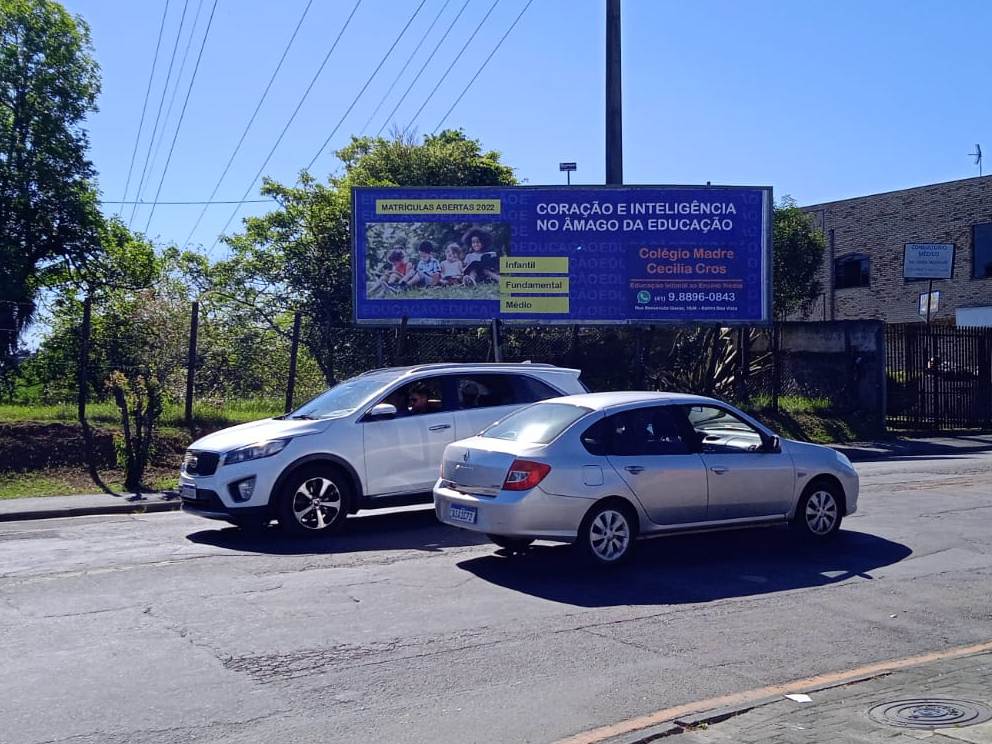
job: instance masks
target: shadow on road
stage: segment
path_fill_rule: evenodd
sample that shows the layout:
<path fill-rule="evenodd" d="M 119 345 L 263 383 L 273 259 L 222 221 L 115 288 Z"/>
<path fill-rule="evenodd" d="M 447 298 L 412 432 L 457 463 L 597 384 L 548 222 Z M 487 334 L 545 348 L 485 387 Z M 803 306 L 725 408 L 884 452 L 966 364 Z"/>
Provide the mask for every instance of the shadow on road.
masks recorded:
<path fill-rule="evenodd" d="M 613 570 L 601 570 L 585 565 L 580 556 L 567 546 L 536 547 L 523 556 L 509 557 L 493 555 L 461 561 L 457 566 L 491 583 L 543 599 L 584 607 L 653 604 L 682 604 L 764 594 L 829 584 L 856 577 L 870 579 L 872 570 L 903 560 L 913 552 L 907 546 L 866 533 L 842 531 L 831 544 L 809 546 L 798 543 L 786 529 L 764 529 L 667 538 L 642 543 L 630 564 Z"/>
<path fill-rule="evenodd" d="M 322 536 L 292 535 L 274 526 L 252 533 L 233 527 L 223 527 L 223 522 L 217 522 L 218 528 L 199 531 L 186 536 L 191 542 L 244 552 L 278 555 L 334 554 L 370 551 L 403 550 L 421 550 L 427 552 L 437 552 L 444 548 L 487 543 L 484 537 L 471 532 L 445 527 L 437 521 L 433 508 L 426 507 L 422 509 L 383 513 L 369 512 L 348 519 L 345 528 L 341 533 Z"/>
<path fill-rule="evenodd" d="M 898 439 L 881 442 L 866 446 L 840 444 L 832 447 L 842 452 L 855 462 L 898 461 L 928 459 L 966 459 L 992 451 L 992 438 L 984 434 L 974 436 L 957 436 L 941 440 L 919 439 Z"/>

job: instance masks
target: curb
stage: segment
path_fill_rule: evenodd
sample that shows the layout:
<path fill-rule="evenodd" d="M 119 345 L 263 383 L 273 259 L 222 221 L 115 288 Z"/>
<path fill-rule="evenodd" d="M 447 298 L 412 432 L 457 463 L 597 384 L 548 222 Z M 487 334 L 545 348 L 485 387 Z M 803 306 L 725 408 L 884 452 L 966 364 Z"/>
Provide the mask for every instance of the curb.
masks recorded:
<path fill-rule="evenodd" d="M 845 671 L 833 672 L 730 694 L 677 706 L 577 734 L 559 741 L 558 744 L 644 744 L 700 727 L 717 723 L 766 705 L 781 701 L 786 693 L 810 693 L 860 683 L 933 662 L 992 653 L 992 640 L 967 646 L 962 646 L 885 661 L 876 662 Z"/>
<path fill-rule="evenodd" d="M 64 518 L 82 516 L 152 513 L 175 511 L 179 511 L 181 507 L 180 499 L 172 501 L 138 502 L 129 502 L 96 506 L 67 507 L 6 513 L 0 513 L 0 522 L 6 522 Z"/>

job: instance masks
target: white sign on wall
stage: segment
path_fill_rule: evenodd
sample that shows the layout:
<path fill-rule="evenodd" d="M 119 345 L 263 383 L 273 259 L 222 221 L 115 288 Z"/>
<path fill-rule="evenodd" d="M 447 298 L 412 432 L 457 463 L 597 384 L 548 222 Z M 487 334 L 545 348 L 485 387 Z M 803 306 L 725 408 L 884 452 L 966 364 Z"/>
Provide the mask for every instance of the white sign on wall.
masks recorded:
<path fill-rule="evenodd" d="M 954 244 L 930 243 L 909 243 L 904 245 L 904 279 L 948 279 L 952 277 L 954 261 Z"/>

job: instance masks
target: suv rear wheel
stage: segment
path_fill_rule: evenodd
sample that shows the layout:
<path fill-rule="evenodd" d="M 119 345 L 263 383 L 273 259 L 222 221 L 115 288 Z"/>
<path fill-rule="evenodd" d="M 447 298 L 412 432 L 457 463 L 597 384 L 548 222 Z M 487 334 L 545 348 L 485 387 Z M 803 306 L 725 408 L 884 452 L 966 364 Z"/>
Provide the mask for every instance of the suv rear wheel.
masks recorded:
<path fill-rule="evenodd" d="M 287 481 L 278 503 L 277 509 L 280 526 L 293 533 L 304 535 L 326 534 L 340 530 L 347 516 L 350 496 L 350 487 L 340 472 L 326 466 L 310 466 L 297 471 Z"/>

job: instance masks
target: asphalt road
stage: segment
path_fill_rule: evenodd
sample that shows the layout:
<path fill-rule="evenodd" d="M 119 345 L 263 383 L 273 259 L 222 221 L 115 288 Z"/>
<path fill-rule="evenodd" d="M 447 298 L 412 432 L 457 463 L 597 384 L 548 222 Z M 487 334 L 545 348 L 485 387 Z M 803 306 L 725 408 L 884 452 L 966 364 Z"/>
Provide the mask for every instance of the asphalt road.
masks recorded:
<path fill-rule="evenodd" d="M 566 547 L 543 546 L 524 558 L 503 558 L 469 533 L 438 526 L 429 510 L 358 517 L 348 536 L 297 542 L 274 530 L 257 538 L 184 514 L 79 518 L 0 524 L 0 742 L 146 743 L 209 742 L 550 742 L 576 732 L 693 700 L 877 661 L 992 638 L 992 454 L 961 452 L 939 457 L 862 464 L 862 507 L 830 549 L 799 548 L 777 529 L 652 541 L 621 573 L 589 573 Z"/>

